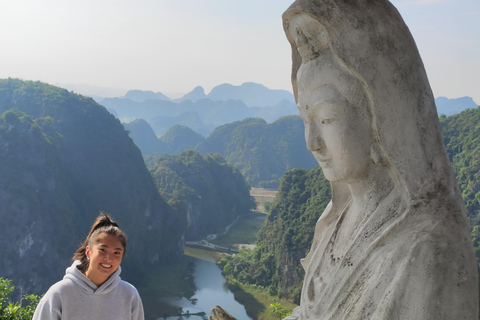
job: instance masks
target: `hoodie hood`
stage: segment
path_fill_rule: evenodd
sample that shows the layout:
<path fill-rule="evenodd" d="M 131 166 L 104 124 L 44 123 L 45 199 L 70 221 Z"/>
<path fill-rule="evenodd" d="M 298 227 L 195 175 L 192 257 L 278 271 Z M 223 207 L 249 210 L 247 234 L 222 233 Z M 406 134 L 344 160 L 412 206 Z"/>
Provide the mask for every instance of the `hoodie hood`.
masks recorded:
<path fill-rule="evenodd" d="M 68 279 L 72 281 L 83 289 L 86 293 L 91 294 L 105 294 L 110 292 L 117 287 L 121 280 L 120 276 L 121 270 L 121 266 L 100 286 L 98 286 L 85 276 L 77 267 L 81 261 L 77 260 L 72 263 L 72 265 L 66 269 L 66 273 L 63 279 Z"/>

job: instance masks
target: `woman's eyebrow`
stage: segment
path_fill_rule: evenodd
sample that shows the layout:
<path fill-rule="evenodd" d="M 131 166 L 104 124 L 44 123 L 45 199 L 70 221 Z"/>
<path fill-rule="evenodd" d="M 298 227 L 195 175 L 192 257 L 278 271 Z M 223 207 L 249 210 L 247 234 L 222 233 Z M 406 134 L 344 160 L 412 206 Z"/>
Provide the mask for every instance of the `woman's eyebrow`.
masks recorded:
<path fill-rule="evenodd" d="M 106 245 L 104 244 L 101 244 L 100 247 L 110 248 Z M 113 249 L 115 250 L 119 250 L 123 251 L 123 248 L 118 247 L 118 248 Z"/>

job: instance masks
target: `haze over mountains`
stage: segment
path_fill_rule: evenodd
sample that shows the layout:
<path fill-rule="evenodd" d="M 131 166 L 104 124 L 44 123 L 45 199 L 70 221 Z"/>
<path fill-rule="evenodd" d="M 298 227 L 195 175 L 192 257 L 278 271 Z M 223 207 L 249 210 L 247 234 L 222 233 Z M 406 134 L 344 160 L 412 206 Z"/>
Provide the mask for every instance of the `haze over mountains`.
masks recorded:
<path fill-rule="evenodd" d="M 183 239 L 200 238 L 212 233 L 221 231 L 238 216 L 253 207 L 247 185 L 239 171 L 227 163 L 220 155 L 206 157 L 193 152 L 176 157 L 153 158 L 150 162 L 155 170 L 152 174 L 148 171 L 141 153 L 119 121 L 111 113 L 91 99 L 45 83 L 8 79 L 0 82 L 0 276 L 11 279 L 26 292 L 40 294 L 45 292 L 50 285 L 62 277 L 74 252 L 82 241 L 100 210 L 110 213 L 119 223 L 129 236 L 129 251 L 122 264 L 125 268 L 122 277 L 139 283 L 149 271 L 177 261 L 183 254 Z M 169 181 L 173 183 L 161 183 L 160 194 L 155 181 Z M 181 173 L 189 169 L 186 178 Z M 201 192 L 212 191 L 207 196 Z"/>
<path fill-rule="evenodd" d="M 96 101 L 103 105 L 124 123 L 128 123 L 137 119 L 143 119 L 149 123 L 157 136 L 164 135 L 173 125 L 181 125 L 186 126 L 205 137 L 209 136 L 217 126 L 252 117 L 257 117 L 271 123 L 283 116 L 299 114 L 295 103 L 293 94 L 285 90 L 272 90 L 260 84 L 248 82 L 238 86 L 227 84 L 222 84 L 213 88 L 210 93 L 206 94 L 203 88 L 199 86 L 180 98 L 172 99 L 160 92 L 130 90 L 123 96 L 111 98 L 94 97 Z M 450 99 L 443 97 L 436 98 L 438 114 L 452 115 L 468 108 L 476 108 L 477 104 L 469 97 Z"/>
<path fill-rule="evenodd" d="M 172 100 L 160 93 L 134 90 L 128 92 L 124 97 L 105 99 L 101 101 L 110 111 L 119 117 L 144 156 L 159 153 L 176 154 L 188 149 L 195 149 L 204 154 L 215 152 L 220 154 L 230 163 L 238 167 L 250 185 L 277 188 L 280 177 L 291 168 L 309 169 L 318 165 L 306 147 L 303 135 L 304 128 L 291 93 L 281 90 L 271 90 L 259 84 L 246 83 L 240 86 L 225 84 L 217 86 L 206 96 L 202 87 L 198 87 L 181 98 Z M 448 115 L 459 112 L 467 108 L 477 108 L 471 97 L 452 99 L 441 97 L 437 99 L 438 113 Z M 289 155 L 295 147 L 295 157 Z M 293 114 L 296 118 L 284 117 Z"/>
<path fill-rule="evenodd" d="M 282 115 L 282 104 L 297 112 L 294 103 L 277 91 L 266 104 L 269 89 L 256 84 L 237 87 L 228 85 L 220 86 L 216 93 L 227 101 L 202 98 L 203 89 L 197 88 L 183 101 L 160 100 L 165 96 L 151 92 L 132 91 L 122 98 L 108 99 L 121 113 L 129 114 L 137 120 L 122 125 L 112 114 L 89 98 L 43 83 L 9 79 L 0 81 L 0 218 L 0 275 L 11 278 L 27 291 L 39 293 L 62 275 L 70 257 L 99 210 L 110 212 L 124 225 L 132 240 L 129 245 L 132 249 L 125 261 L 127 275 L 140 274 L 148 266 L 155 267 L 181 256 L 186 229 L 185 221 L 198 224 L 189 226 L 191 234 L 200 237 L 206 232 L 212 232 L 204 222 L 203 212 L 224 201 L 226 206 L 238 201 L 246 204 L 245 211 L 249 209 L 248 185 L 275 188 L 287 170 L 298 168 L 310 169 L 317 164 L 305 145 L 303 123 L 298 115 Z M 440 117 L 444 136 L 469 212 L 479 212 L 478 167 L 478 108 L 457 115 Z M 229 122 L 216 126 L 212 120 L 212 132 L 206 136 L 185 125 L 170 126 L 169 119 L 196 119 L 205 126 L 206 118 Z M 140 116 L 164 114 L 156 122 L 164 121 L 168 131 L 159 138 L 146 117 Z M 197 149 L 175 156 L 153 156 L 149 161 L 151 173 L 147 170 L 143 156 L 159 152 L 177 154 L 187 149 Z M 241 204 L 228 208 L 224 223 L 229 223 L 239 211 Z M 271 117 L 248 117 L 252 110 L 259 112 L 270 111 Z M 475 221 L 476 239 L 480 239 L 477 215 L 471 213 L 470 222 Z M 247 95 L 250 87 L 264 94 L 262 99 Z M 249 107 L 245 101 L 234 99 L 262 102 L 261 106 Z M 462 97 L 462 108 L 468 108 L 472 100 Z M 201 192 L 208 189 L 217 197 L 208 197 Z M 230 181 L 228 187 L 214 188 L 226 181 Z M 235 199 L 226 199 L 235 194 Z M 207 156 L 200 154 L 217 153 Z M 155 186 L 154 179 L 161 187 Z"/>
<path fill-rule="evenodd" d="M 251 83 L 245 83 L 240 86 L 235 86 L 228 84 L 223 84 L 215 87 L 207 96 L 202 87 L 197 87 L 192 91 L 181 98 L 172 100 L 162 94 L 149 91 L 131 90 L 124 97 L 97 99 L 99 103 L 103 105 L 123 122 L 127 123 L 137 119 L 144 119 L 149 123 L 157 136 L 164 134 L 174 125 L 183 125 L 206 137 L 218 126 L 251 117 L 259 117 L 264 119 L 268 122 L 272 122 L 285 115 L 298 114 L 293 95 L 286 90 L 271 90 L 259 84 Z"/>

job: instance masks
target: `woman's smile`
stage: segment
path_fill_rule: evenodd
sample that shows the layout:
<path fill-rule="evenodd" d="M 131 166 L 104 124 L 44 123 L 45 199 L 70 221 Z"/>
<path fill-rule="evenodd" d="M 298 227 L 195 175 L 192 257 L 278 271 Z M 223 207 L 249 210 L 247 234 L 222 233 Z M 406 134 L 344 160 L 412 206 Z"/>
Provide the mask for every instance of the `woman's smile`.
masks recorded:
<path fill-rule="evenodd" d="M 99 286 L 107 280 L 111 274 L 117 270 L 122 260 L 124 248 L 120 241 L 114 236 L 106 234 L 99 234 L 91 248 L 87 246 L 86 249 L 86 254 L 90 261 L 89 267 L 84 274 L 97 285 Z"/>

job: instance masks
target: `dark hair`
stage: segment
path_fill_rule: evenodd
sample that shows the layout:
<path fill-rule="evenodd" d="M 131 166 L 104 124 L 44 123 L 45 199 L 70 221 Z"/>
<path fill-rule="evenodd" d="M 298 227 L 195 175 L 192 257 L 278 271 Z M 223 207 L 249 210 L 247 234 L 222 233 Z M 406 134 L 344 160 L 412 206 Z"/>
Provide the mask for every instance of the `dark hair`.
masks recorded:
<path fill-rule="evenodd" d="M 109 217 L 109 215 L 101 211 L 99 216 L 97 217 L 90 230 L 90 231 L 82 245 L 78 248 L 73 257 L 72 260 L 79 260 L 80 264 L 76 267 L 81 271 L 84 272 L 88 269 L 89 265 L 89 261 L 86 255 L 86 248 L 87 246 L 91 247 L 92 242 L 98 235 L 102 234 L 106 234 L 114 236 L 120 241 L 123 246 L 124 251 L 123 254 L 125 254 L 127 245 L 126 236 L 124 232 L 120 228 L 118 224 Z"/>

